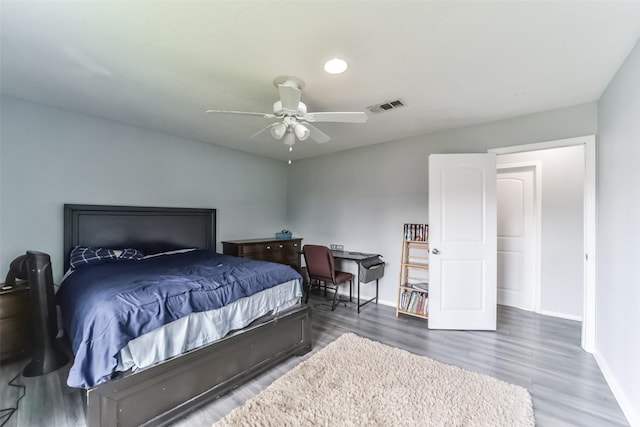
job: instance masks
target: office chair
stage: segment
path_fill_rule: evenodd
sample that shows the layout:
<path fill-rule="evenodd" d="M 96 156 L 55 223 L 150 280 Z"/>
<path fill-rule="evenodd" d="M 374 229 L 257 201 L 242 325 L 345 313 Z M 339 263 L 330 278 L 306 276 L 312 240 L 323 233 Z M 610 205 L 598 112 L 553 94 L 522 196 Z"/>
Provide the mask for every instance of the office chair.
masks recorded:
<path fill-rule="evenodd" d="M 324 246 L 316 245 L 304 245 L 303 250 L 309 281 L 305 303 L 307 303 L 312 285 L 314 281 L 324 284 L 326 295 L 326 289 L 328 284 L 334 285 L 334 296 L 332 306 L 332 311 L 334 311 L 338 302 L 338 291 L 339 285 L 349 283 L 350 297 L 351 302 L 352 296 L 353 274 L 335 270 L 335 261 L 332 253 L 330 249 Z"/>

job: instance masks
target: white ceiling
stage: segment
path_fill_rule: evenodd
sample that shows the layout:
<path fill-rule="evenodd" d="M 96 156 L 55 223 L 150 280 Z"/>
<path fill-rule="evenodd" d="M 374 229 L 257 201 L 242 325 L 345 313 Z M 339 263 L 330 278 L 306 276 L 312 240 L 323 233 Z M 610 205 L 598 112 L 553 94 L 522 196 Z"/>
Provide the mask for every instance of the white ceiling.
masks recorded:
<path fill-rule="evenodd" d="M 271 122 L 261 117 L 204 114 L 207 108 L 269 112 L 279 96 L 271 81 L 279 75 L 294 75 L 307 82 L 302 98 L 310 111 L 363 111 L 367 106 L 400 98 L 407 106 L 381 114 L 370 113 L 367 124 L 320 123 L 316 126 L 333 138 L 325 145 L 307 141 L 295 143 L 292 159 L 300 159 L 432 132 L 579 104 L 597 100 L 640 36 L 640 2 L 583 1 L 453 2 L 403 1 L 12 1 L 1 0 L 1 90 L 5 94 L 278 159 L 288 160 L 287 146 L 271 138 L 268 131 L 252 140 L 249 136 Z M 346 73 L 336 76 L 324 73 L 323 62 L 338 55 L 351 63 Z"/>

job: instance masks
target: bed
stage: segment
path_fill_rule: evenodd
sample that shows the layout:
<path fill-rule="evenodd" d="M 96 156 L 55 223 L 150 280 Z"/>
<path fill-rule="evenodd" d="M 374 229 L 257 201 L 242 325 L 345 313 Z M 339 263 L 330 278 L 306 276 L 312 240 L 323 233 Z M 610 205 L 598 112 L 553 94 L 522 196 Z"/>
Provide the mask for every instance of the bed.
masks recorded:
<path fill-rule="evenodd" d="M 70 370 L 69 385 L 87 388 L 87 422 L 88 426 L 125 425 L 161 425 L 171 422 L 293 355 L 301 355 L 311 350 L 311 314 L 309 308 L 293 302 L 299 291 L 299 275 L 290 269 L 271 263 L 245 264 L 246 260 L 215 253 L 216 211 L 209 209 L 160 208 L 86 205 L 64 205 L 64 249 L 65 271 L 69 270 L 72 251 L 75 247 L 134 248 L 152 257 L 76 266 L 75 272 L 63 280 L 59 295 L 65 330 L 77 355 Z M 112 314 L 103 314 L 117 298 L 134 307 L 116 306 Z M 187 284 L 172 278 L 186 275 L 198 289 L 186 289 Z M 216 271 L 225 278 L 224 285 L 209 279 L 209 273 Z M 205 331 L 201 335 L 183 342 L 184 337 L 192 337 L 191 333 L 182 333 L 189 324 L 192 332 Z M 195 313 L 186 313 L 185 300 L 195 307 Z M 162 289 L 162 300 L 148 289 Z M 111 337 L 105 344 L 93 338 Z M 87 348 L 100 350 L 89 357 Z M 151 279 L 157 270 L 164 273 L 156 279 Z M 194 295 L 206 295 L 205 302 L 198 300 Z M 208 330 L 214 323 L 225 327 Z M 148 351 L 153 343 L 163 343 Z M 89 283 L 96 288 L 84 288 Z"/>

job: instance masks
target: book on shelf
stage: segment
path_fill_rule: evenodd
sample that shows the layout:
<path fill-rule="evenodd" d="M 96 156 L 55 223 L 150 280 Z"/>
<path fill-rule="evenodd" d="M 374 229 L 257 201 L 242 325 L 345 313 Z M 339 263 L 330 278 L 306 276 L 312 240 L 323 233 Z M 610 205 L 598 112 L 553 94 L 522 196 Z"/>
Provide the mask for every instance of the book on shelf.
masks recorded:
<path fill-rule="evenodd" d="M 428 241 L 428 224 L 421 224 L 406 223 L 404 226 L 404 240 L 413 241 L 424 241 L 424 242 Z"/>
<path fill-rule="evenodd" d="M 425 295 L 424 294 L 422 301 L 422 305 L 418 314 L 425 315 L 428 313 L 428 297 Z"/>
<path fill-rule="evenodd" d="M 419 283 L 411 283 L 407 286 L 415 289 L 417 289 L 428 292 L 429 288 L 429 284 L 426 282 L 421 282 Z"/>
<path fill-rule="evenodd" d="M 426 315 L 428 306 L 428 297 L 425 293 L 416 291 L 406 290 L 402 292 L 400 300 L 400 309 L 406 312 L 416 314 L 422 315 Z"/>
<path fill-rule="evenodd" d="M 413 312 L 415 312 L 415 306 L 417 298 L 417 296 L 416 294 L 412 292 L 409 306 L 408 307 L 408 311 Z"/>

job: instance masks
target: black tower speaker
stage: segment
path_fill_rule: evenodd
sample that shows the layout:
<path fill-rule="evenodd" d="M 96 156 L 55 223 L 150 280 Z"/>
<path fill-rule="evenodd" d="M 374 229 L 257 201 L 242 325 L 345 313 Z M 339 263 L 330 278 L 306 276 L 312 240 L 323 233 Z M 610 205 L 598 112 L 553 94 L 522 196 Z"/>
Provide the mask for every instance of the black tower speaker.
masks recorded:
<path fill-rule="evenodd" d="M 44 253 L 33 251 L 27 251 L 26 258 L 27 275 L 30 288 L 30 298 L 34 315 L 33 319 L 34 333 L 34 351 L 32 361 L 25 367 L 23 374 L 26 378 L 46 374 L 56 370 L 65 365 L 69 359 L 56 339 L 57 333 L 57 314 L 54 299 L 53 283 L 50 256 Z"/>

